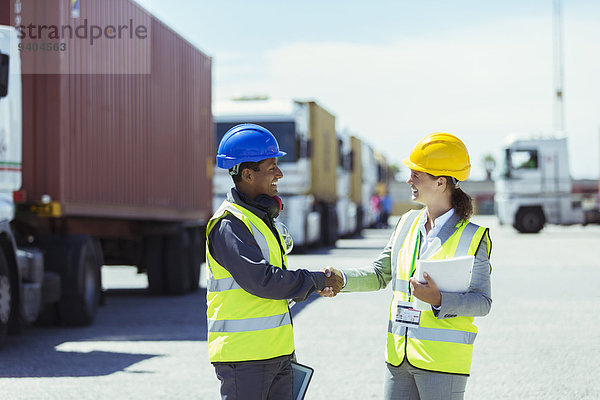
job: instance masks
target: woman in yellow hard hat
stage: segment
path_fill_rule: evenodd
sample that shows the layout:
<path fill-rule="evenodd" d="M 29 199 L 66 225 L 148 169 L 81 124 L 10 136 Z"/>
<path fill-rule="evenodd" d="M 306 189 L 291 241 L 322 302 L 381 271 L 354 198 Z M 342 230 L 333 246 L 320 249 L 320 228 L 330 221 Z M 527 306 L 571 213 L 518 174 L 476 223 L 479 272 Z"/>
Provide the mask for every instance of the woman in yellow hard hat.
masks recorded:
<path fill-rule="evenodd" d="M 467 150 L 463 142 L 455 136 L 445 133 L 433 133 L 420 140 L 404 163 L 412 171 L 407 181 L 412 191 L 412 200 L 425 205 L 423 209 L 410 211 L 403 215 L 387 245 L 377 260 L 367 267 L 333 272 L 344 274 L 345 286 L 343 291 L 370 291 L 384 288 L 392 281 L 393 296 L 390 308 L 386 350 L 387 369 L 384 390 L 384 399 L 462 399 L 470 371 L 474 339 L 478 329 L 473 323 L 474 317 L 487 315 L 491 306 L 490 261 L 491 244 L 488 229 L 469 222 L 472 211 L 472 200 L 460 187 L 460 182 L 468 178 L 471 167 Z M 465 291 L 460 293 L 441 290 L 433 279 L 425 273 L 423 283 L 414 277 L 417 260 L 447 260 L 462 256 L 472 256 L 473 264 L 470 285 Z M 322 294 L 332 296 L 330 291 Z"/>

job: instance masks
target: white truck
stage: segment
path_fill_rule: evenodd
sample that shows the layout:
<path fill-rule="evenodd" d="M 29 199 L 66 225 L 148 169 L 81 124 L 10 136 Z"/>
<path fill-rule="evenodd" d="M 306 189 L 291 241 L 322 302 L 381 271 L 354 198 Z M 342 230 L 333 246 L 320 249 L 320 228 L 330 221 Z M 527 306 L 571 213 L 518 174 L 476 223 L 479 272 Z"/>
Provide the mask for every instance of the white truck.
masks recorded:
<path fill-rule="evenodd" d="M 354 164 L 352 158 L 352 142 L 351 135 L 347 132 L 338 132 L 338 151 L 337 184 L 338 197 L 337 206 L 338 230 L 338 236 L 343 237 L 350 236 L 358 232 L 361 225 L 358 220 L 359 207 L 361 203 L 359 199 L 353 198 L 352 189 L 353 175 L 362 173 Z"/>
<path fill-rule="evenodd" d="M 570 174 L 567 145 L 567 139 L 551 137 L 541 138 L 522 138 L 510 136 L 504 148 L 503 170 L 495 185 L 495 203 L 496 213 L 501 224 L 511 224 L 521 233 L 538 233 L 546 223 L 565 225 L 597 222 L 598 216 L 597 209 L 584 209 L 580 200 L 572 197 L 572 182 Z"/>
<path fill-rule="evenodd" d="M 231 127 L 241 123 L 255 123 L 265 127 L 275 135 L 281 149 L 288 153 L 278 161 L 284 177 L 279 184 L 279 195 L 283 200 L 284 208 L 278 220 L 287 226 L 294 241 L 294 246 L 303 247 L 311 245 L 333 245 L 338 236 L 336 207 L 337 201 L 337 185 L 338 147 L 335 126 L 335 117 L 313 101 L 275 100 L 259 97 L 254 97 L 215 103 L 214 109 L 214 119 L 216 127 L 215 143 L 218 144 L 223 136 Z M 215 168 L 213 183 L 213 208 L 217 208 L 233 185 L 232 179 L 225 170 Z"/>

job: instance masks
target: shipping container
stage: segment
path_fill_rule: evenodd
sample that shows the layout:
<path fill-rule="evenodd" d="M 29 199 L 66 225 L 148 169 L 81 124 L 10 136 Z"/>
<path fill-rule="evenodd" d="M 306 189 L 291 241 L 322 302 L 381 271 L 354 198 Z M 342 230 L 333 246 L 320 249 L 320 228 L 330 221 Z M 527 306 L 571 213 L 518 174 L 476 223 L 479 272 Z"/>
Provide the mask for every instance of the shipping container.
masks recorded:
<path fill-rule="evenodd" d="M 76 50 L 61 52 L 22 51 L 23 77 L 23 188 L 28 200 L 37 201 L 46 195 L 60 204 L 62 217 L 107 217 L 169 220 L 208 219 L 211 211 L 211 177 L 213 149 L 211 106 L 211 59 L 131 0 L 81 1 L 79 18 L 71 17 L 71 1 L 11 1 L 22 4 L 21 20 L 23 25 L 71 26 L 77 28 L 82 20 L 97 26 L 117 25 L 130 19 L 147 26 L 147 43 L 138 40 L 123 46 L 104 46 L 100 43 L 90 46 L 80 40 L 65 40 L 66 46 L 78 46 Z M 111 65 L 102 73 L 94 74 L 103 59 L 119 60 L 117 64 L 136 64 L 129 73 L 110 73 Z M 28 37 L 23 40 L 24 48 L 39 41 Z M 43 74 L 43 69 L 61 73 Z M 33 65 L 42 62 L 43 66 Z"/>
<path fill-rule="evenodd" d="M 312 176 L 310 193 L 319 201 L 335 204 L 337 197 L 337 183 L 338 145 L 335 127 L 335 116 L 314 101 L 308 102 L 310 118 L 310 137 L 313 155 L 312 157 L 311 172 Z"/>
<path fill-rule="evenodd" d="M 362 204 L 362 143 L 360 139 L 355 136 L 351 136 L 351 153 L 352 167 L 351 190 L 350 197 L 352 201 L 358 204 Z"/>

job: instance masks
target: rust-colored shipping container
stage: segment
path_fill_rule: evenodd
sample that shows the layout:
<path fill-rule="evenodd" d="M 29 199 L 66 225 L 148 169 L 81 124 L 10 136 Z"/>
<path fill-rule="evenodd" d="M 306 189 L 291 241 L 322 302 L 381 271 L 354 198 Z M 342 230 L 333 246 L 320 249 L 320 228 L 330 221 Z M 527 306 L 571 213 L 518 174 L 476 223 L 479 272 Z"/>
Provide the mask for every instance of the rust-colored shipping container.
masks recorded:
<path fill-rule="evenodd" d="M 211 209 L 211 168 L 213 158 L 211 103 L 211 59 L 132 1 L 121 0 L 79 1 L 79 18 L 72 18 L 72 2 L 68 0 L 10 0 L 14 7 L 21 5 L 20 17 L 23 25 L 71 26 L 75 29 L 86 21 L 89 26 L 117 26 L 131 19 L 147 30 L 146 38 L 116 46 L 105 46 L 100 37 L 94 46 L 83 40 L 55 40 L 66 45 L 68 51 L 40 52 L 41 38 L 24 37 L 22 54 L 23 76 L 23 188 L 29 201 L 38 201 L 45 195 L 59 203 L 62 217 L 114 217 L 132 219 L 186 220 L 191 219 L 208 220 Z M 98 67 L 105 60 L 118 60 L 119 65 L 130 70 L 125 73 L 110 73 L 114 66 Z M 38 51 L 25 49 L 31 44 L 38 45 Z"/>
<path fill-rule="evenodd" d="M 69 274 L 59 266 L 66 253 L 56 250 L 79 246 L 80 237 L 89 238 L 94 255 L 97 263 L 118 265 L 131 264 L 148 273 L 150 291 L 156 293 L 183 293 L 198 287 L 200 265 L 204 256 L 204 230 L 212 210 L 212 168 L 214 153 L 211 101 L 211 58 L 205 54 L 135 2 L 128 0 L 0 0 L 0 23 L 17 27 L 22 70 L 23 128 L 22 190 L 17 193 L 16 237 L 42 249 L 52 267 L 63 279 L 62 288 L 69 288 Z M 85 323 L 89 318 L 75 317 L 65 299 L 64 319 L 69 323 Z M 71 291 L 78 293 L 88 289 L 77 287 Z"/>

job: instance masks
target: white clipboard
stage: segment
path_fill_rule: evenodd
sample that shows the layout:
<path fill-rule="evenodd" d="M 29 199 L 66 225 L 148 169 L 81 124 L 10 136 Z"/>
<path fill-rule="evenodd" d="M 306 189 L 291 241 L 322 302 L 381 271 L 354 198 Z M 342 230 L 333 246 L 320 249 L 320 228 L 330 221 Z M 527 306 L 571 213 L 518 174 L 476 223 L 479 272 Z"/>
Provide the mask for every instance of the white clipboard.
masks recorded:
<path fill-rule="evenodd" d="M 472 271 L 474 263 L 474 256 L 471 255 L 442 260 L 417 260 L 416 265 L 415 275 L 418 281 L 422 283 L 426 282 L 423 275 L 426 271 L 436 284 L 440 291 L 449 292 L 454 292 L 463 293 L 467 291 L 470 285 Z"/>
<path fill-rule="evenodd" d="M 430 277 L 436 284 L 440 291 L 447 292 L 463 293 L 467 291 L 470 285 L 474 260 L 474 256 L 471 255 L 442 260 L 417 260 L 415 272 L 415 276 L 419 282 L 424 283 L 426 282 L 423 276 L 423 272 L 427 272 Z M 416 308 L 422 310 L 430 310 L 430 305 L 415 298 L 416 302 Z"/>

